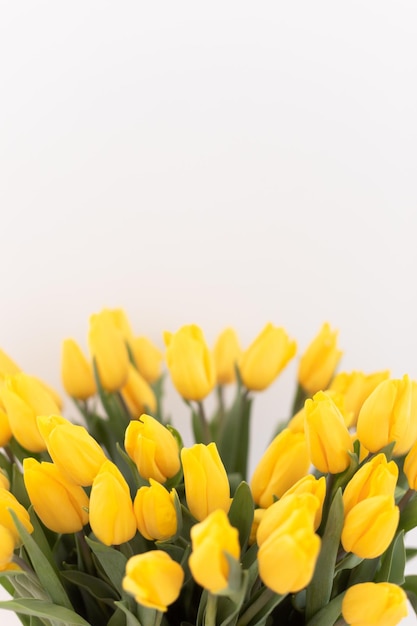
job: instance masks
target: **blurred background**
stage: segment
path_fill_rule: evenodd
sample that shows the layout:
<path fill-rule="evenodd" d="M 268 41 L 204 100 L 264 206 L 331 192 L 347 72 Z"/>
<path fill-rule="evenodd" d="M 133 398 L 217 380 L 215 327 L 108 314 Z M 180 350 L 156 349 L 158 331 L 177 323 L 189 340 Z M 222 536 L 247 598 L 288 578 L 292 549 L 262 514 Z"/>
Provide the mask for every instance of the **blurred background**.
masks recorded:
<path fill-rule="evenodd" d="M 258 3 L 243 1 L 124 3 L 100 1 L 62 3 L 39 1 L 0 2 L 0 270 L 1 274 L 0 345 L 26 372 L 40 376 L 62 392 L 59 370 L 61 340 L 71 335 L 85 347 L 89 315 L 106 307 L 124 307 L 137 334 L 146 334 L 162 348 L 162 332 L 193 322 L 202 326 L 211 345 L 224 326 L 234 325 L 245 347 L 268 321 L 284 326 L 303 351 L 325 320 L 340 331 L 343 369 L 390 369 L 393 377 L 417 376 L 417 80 L 417 4 L 412 1 Z M 293 361 L 270 389 L 254 400 L 252 468 L 268 443 L 277 420 L 287 417 L 295 388 L 297 360 Z M 169 387 L 165 404 L 190 444 L 188 410 Z M 2 625 L 19 623 L 12 614 L 0 611 Z M 65 414 L 75 418 L 75 410 L 67 400 Z M 417 624 L 412 615 L 403 624 Z"/>

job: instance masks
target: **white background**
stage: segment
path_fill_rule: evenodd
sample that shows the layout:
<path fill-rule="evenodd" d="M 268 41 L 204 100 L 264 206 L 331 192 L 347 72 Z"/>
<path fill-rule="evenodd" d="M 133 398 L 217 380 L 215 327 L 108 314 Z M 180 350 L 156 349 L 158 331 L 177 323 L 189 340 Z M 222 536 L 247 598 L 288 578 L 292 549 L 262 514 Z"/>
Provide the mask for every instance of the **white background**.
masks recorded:
<path fill-rule="evenodd" d="M 234 325 L 246 346 L 268 320 L 285 327 L 303 349 L 326 319 L 340 331 L 344 370 L 390 368 L 393 376 L 417 375 L 416 229 L 417 225 L 417 4 L 412 1 L 254 3 L 244 2 L 10 2 L 0 1 L 0 344 L 27 372 L 37 374 L 59 388 L 60 339 L 71 335 L 84 345 L 89 315 L 105 306 L 124 306 L 137 333 L 147 334 L 162 347 L 161 332 L 194 321 L 202 326 L 210 343 L 225 325 Z M 287 415 L 294 389 L 295 361 L 269 391 L 257 399 L 253 425 L 252 467 L 266 445 L 277 419 Z M 175 424 L 189 437 L 187 410 L 171 391 L 167 399 Z M 17 623 L 13 615 L 1 612 L 2 625 Z M 68 401 L 65 415 L 75 415 Z M 414 616 L 404 623 L 417 624 Z"/>

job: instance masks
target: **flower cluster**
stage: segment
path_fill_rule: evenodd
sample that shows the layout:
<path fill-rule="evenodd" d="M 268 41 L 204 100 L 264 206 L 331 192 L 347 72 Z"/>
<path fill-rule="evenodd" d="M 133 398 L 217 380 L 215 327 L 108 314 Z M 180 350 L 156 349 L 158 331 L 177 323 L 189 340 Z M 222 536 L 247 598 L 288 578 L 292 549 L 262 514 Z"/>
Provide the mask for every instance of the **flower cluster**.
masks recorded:
<path fill-rule="evenodd" d="M 193 624 L 197 626 L 255 626 L 269 624 L 328 626 L 338 624 L 395 626 L 407 613 L 407 598 L 417 612 L 417 576 L 404 574 L 406 562 L 416 551 L 405 547 L 404 535 L 417 524 L 417 382 L 405 377 L 393 380 L 387 370 L 369 374 L 359 371 L 335 373 L 342 355 L 335 332 L 325 323 L 299 360 L 297 388 L 290 417 L 278 426 L 272 440 L 247 482 L 251 406 L 255 394 L 269 387 L 297 352 L 296 343 L 283 328 L 268 324 L 248 348 L 242 349 L 234 329 L 224 329 L 211 350 L 200 328 L 192 324 L 164 334 L 165 354 L 145 337 L 136 337 L 123 310 L 104 310 L 90 318 L 88 357 L 73 339 L 63 341 L 61 367 L 63 386 L 79 411 L 79 419 L 64 418 L 61 399 L 47 384 L 23 371 L 0 350 L 0 581 L 14 598 L 0 603 L 0 608 L 14 610 L 24 623 L 126 626 Z M 174 386 L 190 409 L 195 443 L 188 447 L 166 416 L 163 405 L 164 362 Z M 214 391 L 218 402 L 212 415 L 208 415 L 204 400 Z M 233 384 L 235 396 L 230 405 L 225 401 L 224 386 Z"/>

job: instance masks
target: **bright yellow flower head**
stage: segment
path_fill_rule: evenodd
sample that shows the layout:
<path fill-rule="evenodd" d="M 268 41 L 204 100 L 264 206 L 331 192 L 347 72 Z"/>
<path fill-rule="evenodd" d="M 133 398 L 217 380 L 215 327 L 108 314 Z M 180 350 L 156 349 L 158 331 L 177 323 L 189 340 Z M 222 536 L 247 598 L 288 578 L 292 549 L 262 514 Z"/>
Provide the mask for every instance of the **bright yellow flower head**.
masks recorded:
<path fill-rule="evenodd" d="M 136 366 L 139 372 L 148 383 L 151 384 L 161 377 L 161 367 L 163 360 L 163 353 L 145 336 L 133 337 L 131 345 L 133 355 Z"/>
<path fill-rule="evenodd" d="M 301 478 L 306 475 L 310 464 L 306 441 L 304 433 L 293 433 L 290 429 L 285 429 L 274 438 L 255 469 L 251 482 L 251 489 L 255 503 L 265 509 L 272 504 L 275 497 L 280 497 Z"/>
<path fill-rule="evenodd" d="M 284 328 L 275 327 L 269 322 L 262 331 L 247 349 L 243 353 L 239 363 L 239 368 L 243 383 L 249 389 L 255 391 L 261 391 L 267 388 L 275 379 L 288 363 L 294 356 L 296 352 L 296 342 L 290 339 Z"/>
<path fill-rule="evenodd" d="M 136 368 L 129 364 L 128 371 L 128 377 L 126 382 L 121 391 L 124 400 L 130 412 L 131 416 L 137 419 L 143 414 L 146 409 L 153 413 L 156 409 L 156 400 L 155 395 L 151 387 L 136 369 Z"/>
<path fill-rule="evenodd" d="M 352 415 L 352 424 L 356 424 L 357 418 L 360 410 L 365 400 L 382 381 L 389 378 L 389 370 L 377 372 L 370 374 L 365 374 L 360 371 L 352 371 L 351 373 L 343 372 L 336 375 L 332 381 L 330 386 L 330 390 L 343 394 L 345 398 L 346 411 Z"/>
<path fill-rule="evenodd" d="M 176 534 L 178 524 L 175 503 L 176 494 L 175 490 L 168 491 L 159 483 L 151 478 L 150 481 L 150 486 L 144 486 L 139 489 L 134 501 L 134 510 L 137 522 L 138 531 L 147 539 L 152 540 L 165 540 Z"/>
<path fill-rule="evenodd" d="M 0 488 L 3 488 L 7 490 L 10 490 L 10 482 L 7 474 L 6 471 L 1 468 L 0 469 Z"/>
<path fill-rule="evenodd" d="M 91 356 L 95 360 L 101 384 L 105 390 L 111 392 L 119 390 L 126 382 L 128 375 L 129 356 L 126 344 L 126 340 L 122 332 L 116 325 L 111 312 L 105 309 L 99 313 L 91 316 L 88 340 Z"/>
<path fill-rule="evenodd" d="M 5 411 L 0 407 L 0 447 L 3 447 L 7 445 L 12 437 L 13 436 L 8 417 Z"/>
<path fill-rule="evenodd" d="M 311 493 L 295 493 L 284 496 L 266 509 L 259 526 L 256 539 L 259 546 L 263 545 L 274 531 L 286 524 L 293 514 L 301 511 L 310 519 L 309 526 L 314 531 L 316 515 L 320 507 L 320 502 L 317 496 Z M 303 523 L 307 523 L 306 521 L 307 517 L 303 518 Z"/>
<path fill-rule="evenodd" d="M 353 476 L 345 488 L 343 495 L 343 500 L 345 515 L 358 503 L 369 498 L 379 495 L 389 495 L 393 498 L 398 477 L 398 467 L 394 461 L 388 462 L 384 454 L 379 454 L 365 463 Z"/>
<path fill-rule="evenodd" d="M 163 612 L 167 612 L 167 607 L 177 599 L 181 591 L 184 575 L 182 567 L 165 552 L 161 550 L 150 550 L 150 551 L 131 557 L 126 566 L 126 574 L 122 583 L 123 589 L 134 596 L 136 601 L 143 606 Z"/>
<path fill-rule="evenodd" d="M 219 509 L 228 512 L 231 504 L 229 483 L 226 471 L 220 457 L 215 442 L 207 445 L 201 444 L 196 444 L 190 448 L 182 448 L 181 457 L 183 467 L 185 488 L 187 504 L 190 511 L 197 520 L 202 521 L 214 510 Z"/>
<path fill-rule="evenodd" d="M 352 626 L 396 626 L 408 614 L 407 607 L 407 596 L 403 589 L 396 585 L 388 582 L 375 583 L 373 582 L 366 582 L 354 585 L 347 590 L 342 603 L 342 614 L 345 621 Z"/>
<path fill-rule="evenodd" d="M 333 375 L 337 365 L 343 353 L 337 348 L 337 339 L 338 331 L 332 331 L 329 324 L 324 323 L 318 334 L 309 345 L 300 360 L 298 372 L 298 379 L 301 386 L 308 394 L 312 395 L 318 391 L 323 390 L 327 388 Z"/>
<path fill-rule="evenodd" d="M 410 450 L 405 459 L 403 469 L 408 481 L 409 487 L 414 490 L 417 490 L 417 441 Z"/>
<path fill-rule="evenodd" d="M 239 535 L 237 529 L 231 526 L 226 513 L 220 509 L 216 509 L 205 520 L 191 528 L 192 551 L 189 560 L 189 566 L 192 574 L 197 583 L 212 593 L 215 594 L 227 588 L 230 567 L 226 557 L 226 553 L 236 559 L 240 557 Z"/>
<path fill-rule="evenodd" d="M 15 547 L 15 541 L 12 532 L 6 527 L 0 524 L 0 572 L 7 568 L 11 561 L 12 560 Z"/>
<path fill-rule="evenodd" d="M 18 501 L 14 495 L 6 489 L 0 488 L 0 526 L 3 526 L 9 530 L 13 537 L 16 544 L 20 543 L 20 538 L 9 510 L 10 509 L 14 512 L 21 523 L 29 533 L 33 533 L 33 527 L 30 521 L 29 513 L 27 511 Z"/>
<path fill-rule="evenodd" d="M 96 393 L 96 386 L 92 366 L 87 360 L 78 344 L 72 339 L 65 339 L 62 344 L 61 365 L 61 375 L 64 388 L 68 395 L 76 399 L 85 400 Z"/>
<path fill-rule="evenodd" d="M 13 376 L 21 371 L 19 367 L 4 351 L 0 349 L 0 383 L 7 376 Z"/>
<path fill-rule="evenodd" d="M 322 476 L 318 479 L 310 474 L 305 476 L 298 481 L 289 489 L 282 496 L 281 500 L 293 494 L 299 495 L 306 494 L 312 494 L 318 499 L 319 505 L 315 514 L 315 518 L 314 529 L 317 530 L 320 525 L 322 517 L 322 511 L 326 493 L 326 481 L 324 476 Z"/>
<path fill-rule="evenodd" d="M 181 396 L 187 400 L 202 401 L 213 389 L 216 381 L 213 357 L 206 343 L 202 330 L 195 324 L 181 327 L 176 333 L 165 333 L 164 338 L 167 348 L 166 355 L 167 365 L 174 385 Z"/>
<path fill-rule="evenodd" d="M 88 521 L 88 507 L 89 503 L 87 495 L 83 488 L 75 484 L 62 474 L 58 468 L 51 463 L 44 462 L 40 463 L 32 458 L 25 458 L 23 464 L 25 486 L 32 504 L 36 513 L 46 527 L 58 533 L 73 533 L 81 530 Z"/>
<path fill-rule="evenodd" d="M 242 352 L 237 335 L 234 329 L 230 328 L 226 328 L 218 337 L 213 350 L 213 354 L 215 365 L 217 380 L 218 384 L 229 384 L 235 382 L 236 378 L 236 373 L 235 368 L 240 359 Z"/>

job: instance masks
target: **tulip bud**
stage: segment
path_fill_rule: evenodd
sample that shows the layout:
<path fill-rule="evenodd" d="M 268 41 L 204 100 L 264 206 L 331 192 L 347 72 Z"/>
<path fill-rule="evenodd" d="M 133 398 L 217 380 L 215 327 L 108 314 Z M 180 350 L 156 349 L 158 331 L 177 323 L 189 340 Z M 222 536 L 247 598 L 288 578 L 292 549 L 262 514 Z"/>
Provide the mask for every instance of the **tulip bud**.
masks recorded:
<path fill-rule="evenodd" d="M 181 327 L 175 334 L 166 333 L 164 337 L 167 347 L 166 358 L 173 384 L 181 396 L 188 400 L 200 401 L 211 392 L 215 384 L 215 371 L 213 357 L 205 341 L 202 330 L 197 325 L 190 325 Z"/>
<path fill-rule="evenodd" d="M 4 351 L 0 349 L 0 382 L 7 376 L 13 376 L 21 371 L 19 367 L 16 364 Z"/>
<path fill-rule="evenodd" d="M 91 485 L 101 466 L 106 460 L 106 456 L 100 446 L 84 427 L 72 423 L 60 416 L 54 415 L 49 417 L 39 416 L 37 422 L 41 433 L 45 441 L 50 456 L 60 471 L 77 485 L 87 486 Z"/>
<path fill-rule="evenodd" d="M 0 488 L 0 526 L 3 526 L 9 530 L 13 537 L 15 544 L 20 544 L 20 538 L 9 510 L 10 508 L 12 510 L 28 532 L 32 533 L 33 529 L 28 512 L 17 500 L 13 494 L 6 489 Z"/>
<path fill-rule="evenodd" d="M 45 450 L 45 443 L 38 429 L 36 419 L 38 415 L 46 415 L 59 413 L 58 407 L 51 396 L 37 380 L 23 373 L 19 373 L 7 379 L 4 385 L 0 390 L 0 398 L 5 408 L 13 435 L 24 448 L 33 452 L 39 452 Z"/>
<path fill-rule="evenodd" d="M 150 385 L 161 377 L 161 366 L 163 359 L 163 353 L 146 337 L 140 336 L 138 337 L 134 337 L 131 344 L 132 352 L 137 369 L 141 375 Z"/>
<path fill-rule="evenodd" d="M 342 415 L 333 401 L 323 392 L 319 392 L 311 399 L 307 399 L 305 403 L 306 416 L 305 429 L 308 448 L 312 462 L 320 472 L 334 474 L 344 471 L 350 464 L 349 452 L 353 452 L 353 444 Z"/>
<path fill-rule="evenodd" d="M 87 495 L 81 487 L 75 484 L 62 474 L 58 468 L 51 463 L 44 462 L 40 463 L 32 458 L 24 458 L 23 465 L 25 486 L 34 509 L 36 513 L 46 527 L 58 533 L 73 533 L 81 530 L 88 521 L 88 507 L 89 503 Z"/>
<path fill-rule="evenodd" d="M 174 602 L 180 594 L 184 577 L 184 572 L 180 564 L 173 560 L 167 553 L 160 550 L 150 550 L 150 551 L 131 557 L 126 564 L 126 574 L 122 583 L 123 589 L 134 596 L 137 603 L 157 611 L 166 612 L 168 606 Z"/>
<path fill-rule="evenodd" d="M 77 343 L 72 339 L 65 339 L 62 344 L 61 371 L 62 381 L 66 392 L 72 397 L 81 400 L 85 400 L 92 396 L 96 393 L 96 385 L 92 368 Z"/>
<path fill-rule="evenodd" d="M 240 554 L 239 535 L 237 529 L 230 525 L 227 515 L 224 510 L 216 509 L 205 520 L 191 527 L 192 552 L 189 558 L 189 566 L 193 577 L 198 584 L 212 593 L 216 594 L 227 588 L 230 568 L 226 553 L 238 561 Z"/>
<path fill-rule="evenodd" d="M 401 455 L 407 453 L 417 439 L 417 382 L 411 381 L 406 374 L 402 380 L 388 380 L 381 382 L 365 401 L 358 416 L 357 431 L 358 438 L 370 452 L 376 452 L 394 441 L 393 455 Z"/>
<path fill-rule="evenodd" d="M 352 422 L 353 416 L 352 412 L 347 412 L 344 395 L 329 389 L 323 392 L 325 395 L 331 399 L 339 410 L 343 418 L 345 425 L 349 428 Z M 305 422 L 306 414 L 305 407 L 303 407 L 294 415 L 288 423 L 286 427 L 295 432 L 305 432 Z"/>
<path fill-rule="evenodd" d="M 154 392 L 147 382 L 133 366 L 129 364 L 127 380 L 121 391 L 124 400 L 132 417 L 137 419 L 143 414 L 146 409 L 153 413 L 156 409 L 156 400 Z"/>
<path fill-rule="evenodd" d="M 128 352 L 123 334 L 115 325 L 111 313 L 107 310 L 103 310 L 101 313 L 90 316 L 90 327 L 88 339 L 90 351 L 92 356 L 95 360 L 101 384 L 106 391 L 113 392 L 119 390 L 126 382 L 128 375 L 128 369 L 129 359 Z"/>
<path fill-rule="evenodd" d="M 261 459 L 256 468 L 251 481 L 251 489 L 255 503 L 264 508 L 270 507 L 275 498 L 279 498 L 293 485 L 301 478 L 306 475 L 310 465 L 306 441 L 304 433 L 295 433 L 288 429 L 284 429 L 274 438 Z"/>
<path fill-rule="evenodd" d="M 230 493 L 230 487 L 226 471 L 220 457 L 215 442 L 207 445 L 201 444 L 196 444 L 190 448 L 182 448 L 181 457 L 183 467 L 185 488 L 187 504 L 190 511 L 197 520 L 202 521 L 214 510 L 219 509 L 228 512 L 231 504 Z"/>
<path fill-rule="evenodd" d="M 161 483 L 174 476 L 180 469 L 179 451 L 176 439 L 168 429 L 155 419 L 149 415 L 143 414 L 140 419 L 131 421 L 126 430 L 125 435 L 125 449 L 130 458 L 134 461 L 141 476 L 147 480 L 151 478 Z"/>
<path fill-rule="evenodd" d="M 214 347 L 213 354 L 218 384 L 229 384 L 235 382 L 236 376 L 235 368 L 240 359 L 242 352 L 237 335 L 234 329 L 230 328 L 227 328 L 219 335 Z"/>
<path fill-rule="evenodd" d="M 90 523 L 92 531 L 101 542 L 108 546 L 114 544 L 118 545 L 129 541 L 136 534 L 137 526 L 128 484 L 115 464 L 107 460 L 101 467 L 93 482 L 90 497 Z"/>
<path fill-rule="evenodd" d="M 298 372 L 298 381 L 302 388 L 311 396 L 318 391 L 326 389 L 333 375 L 337 365 L 343 353 L 337 348 L 337 339 L 338 331 L 331 331 L 330 324 L 324 323 L 318 334 L 310 344 L 302 356 L 300 360 Z"/>
<path fill-rule="evenodd" d="M 248 348 L 244 351 L 239 364 L 239 368 L 243 383 L 249 390 L 260 391 L 268 387 L 294 356 L 296 352 L 296 342 L 290 339 L 284 328 L 275 327 L 269 322 L 262 331 Z"/>
<path fill-rule="evenodd" d="M 322 511 L 326 493 L 326 481 L 324 476 L 318 479 L 310 474 L 305 476 L 298 481 L 289 489 L 282 496 L 281 500 L 291 495 L 296 495 L 309 494 L 313 495 L 318 499 L 319 505 L 315 514 L 314 529 L 316 530 L 320 525 L 322 517 Z"/>
<path fill-rule="evenodd" d="M 13 557 L 15 547 L 15 543 L 14 538 L 10 530 L 4 526 L 0 524 L 0 572 L 7 568 Z"/>
<path fill-rule="evenodd" d="M 267 509 L 258 508 L 254 510 L 254 516 L 252 524 L 249 538 L 248 542 L 251 547 L 256 541 L 257 534 L 260 523 L 266 513 Z"/>
<path fill-rule="evenodd" d="M 267 508 L 258 529 L 256 540 L 257 540 L 258 546 L 262 546 L 273 532 L 287 522 L 293 514 L 302 511 L 304 515 L 309 515 L 311 529 L 313 531 L 317 512 L 320 507 L 319 499 L 311 493 L 298 493 L 285 496 Z"/>
<path fill-rule="evenodd" d="M 110 317 L 112 321 L 114 326 L 119 330 L 123 337 L 126 342 L 131 345 L 133 341 L 133 334 L 131 326 L 129 320 L 125 311 L 120 308 L 115 309 L 104 309 L 104 313 Z"/>
<path fill-rule="evenodd" d="M 1 468 L 0 469 L 0 488 L 7 489 L 5 490 L 10 490 L 10 482 L 7 474 L 6 471 Z"/>
<path fill-rule="evenodd" d="M 368 498 L 355 505 L 346 515 L 341 537 L 341 542 L 346 552 L 352 552 L 361 558 L 372 559 L 379 556 L 387 549 L 393 538 L 398 525 L 399 517 L 399 511 L 392 496 L 386 495 L 381 495 Z"/>
<path fill-rule="evenodd" d="M 362 501 L 375 496 L 384 495 L 394 496 L 395 489 L 398 477 L 398 465 L 393 461 L 388 462 L 384 454 L 379 454 L 362 465 L 350 480 L 345 489 L 343 495 L 343 502 L 345 515 L 356 505 Z"/>
<path fill-rule="evenodd" d="M 258 537 L 265 535 L 265 540 L 261 542 L 258 552 L 259 575 L 264 584 L 276 593 L 281 594 L 294 593 L 305 587 L 311 580 L 320 549 L 320 538 L 315 534 L 313 529 L 314 513 L 306 507 L 302 507 L 295 510 L 275 528 L 271 528 L 271 532 L 265 533 L 263 526 L 270 523 L 266 514 L 258 527 Z M 317 500 L 312 494 L 304 494 L 303 498 Z M 271 507 L 272 508 L 279 504 L 285 505 L 286 498 Z M 288 498 L 299 498 L 302 496 L 289 496 Z"/>
<path fill-rule="evenodd" d="M 175 489 L 169 492 L 160 483 L 150 478 L 150 487 L 144 486 L 138 490 L 134 502 L 134 510 L 138 529 L 142 536 L 149 540 L 156 540 L 163 541 L 173 536 L 177 531 L 177 516 L 175 504 L 175 500 L 177 497 Z"/>
<path fill-rule="evenodd" d="M 376 583 L 372 582 L 366 582 L 354 585 L 348 588 L 343 599 L 342 608 L 342 614 L 345 621 L 352 626 L 396 626 L 408 614 L 407 605 L 407 598 L 406 594 L 402 588 L 394 584 L 387 582 Z"/>
<path fill-rule="evenodd" d="M 351 373 L 343 372 L 336 375 L 332 381 L 330 386 L 330 390 L 343 394 L 345 398 L 346 411 L 352 415 L 352 421 L 349 425 L 356 425 L 358 414 L 365 400 L 381 382 L 389 378 L 389 370 L 385 371 L 377 372 L 370 374 L 365 374 L 360 371 L 352 371 Z"/>
<path fill-rule="evenodd" d="M 7 445 L 12 437 L 12 433 L 7 415 L 4 410 L 0 407 L 0 447 L 8 446 Z"/>

